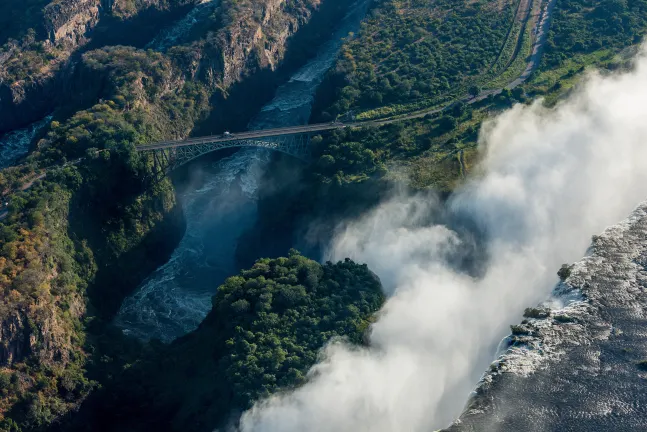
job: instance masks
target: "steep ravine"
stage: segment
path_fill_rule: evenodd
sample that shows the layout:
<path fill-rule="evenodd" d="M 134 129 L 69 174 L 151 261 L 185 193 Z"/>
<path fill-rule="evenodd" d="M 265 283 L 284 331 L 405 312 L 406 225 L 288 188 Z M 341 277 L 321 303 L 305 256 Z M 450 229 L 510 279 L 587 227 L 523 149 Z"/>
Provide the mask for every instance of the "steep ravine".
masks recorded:
<path fill-rule="evenodd" d="M 187 55 L 179 59 L 167 54 L 128 47 L 107 47 L 83 53 L 81 67 L 75 69 L 79 91 L 72 94 L 87 100 L 83 110 L 66 104 L 67 113 L 56 112 L 49 128 L 37 137 L 43 138 L 30 156 L 29 164 L 4 171 L 13 173 L 41 163 L 47 166 L 86 155 L 82 163 L 60 170 L 50 170 L 46 179 L 11 199 L 18 204 L 25 202 L 27 207 L 13 208 L 3 222 L 2 239 L 7 241 L 0 264 L 15 271 L 3 273 L 2 288 L 16 291 L 5 298 L 1 320 L 3 346 L 1 378 L 17 381 L 5 393 L 0 429 L 17 421 L 26 431 L 45 427 L 72 413 L 99 382 L 103 384 L 137 358 L 141 345 L 118 335 L 107 323 L 124 299 L 148 274 L 167 259 L 183 234 L 183 220 L 169 180 L 151 185 L 146 163 L 125 143 L 186 137 L 209 105 L 206 95 L 225 78 L 218 66 L 229 39 L 210 38 L 208 51 L 205 40 L 189 41 L 178 50 Z M 255 54 L 248 57 L 253 60 L 239 65 L 242 100 L 251 99 L 255 88 L 244 93 L 245 84 L 259 77 L 271 77 L 268 86 L 271 92 L 287 75 L 280 72 L 291 57 L 292 71 L 305 62 L 329 33 L 330 18 L 347 5 L 328 0 L 328 10 L 308 1 L 276 3 L 273 15 L 252 24 L 265 33 L 262 39 L 247 31 L 236 40 L 248 54 L 265 46 L 266 38 L 274 38 L 277 44 L 268 48 L 267 55 L 277 53 L 274 64 L 259 62 Z M 230 28 L 217 24 L 224 34 L 235 33 L 240 23 L 256 18 L 245 9 L 232 9 Z M 225 100 L 211 100 L 212 104 L 248 105 L 249 112 L 258 111 L 260 102 L 241 104 L 230 95 Z M 262 9 L 267 0 L 228 2 L 228 6 L 241 5 Z M 103 148 L 106 152 L 87 157 L 86 148 Z M 31 134 L 20 140 L 19 153 L 25 152 Z M 39 102 L 37 95 L 28 94 L 24 103 Z M 114 141 L 116 130 L 124 131 L 119 144 Z M 319 16 L 318 28 L 306 25 Z M 329 10 L 331 16 L 317 13 Z M 218 282 L 209 281 L 212 290 Z"/>
<path fill-rule="evenodd" d="M 647 394 L 644 390 L 647 377 L 647 265 L 647 202 L 643 202 L 625 221 L 606 229 L 600 236 L 594 236 L 588 256 L 560 273 L 565 279 L 557 285 L 550 300 L 536 308 L 527 310 L 525 319 L 519 326 L 513 326 L 513 332 L 506 342 L 508 347 L 484 375 L 465 411 L 447 431 L 523 431 L 536 432 L 563 430 L 594 431 L 634 431 L 647 429 Z"/>
<path fill-rule="evenodd" d="M 162 222 L 129 251 L 118 259 L 105 260 L 90 291 L 92 300 L 100 309 L 102 318 L 111 318 L 118 310 L 123 300 L 123 296 L 131 293 L 137 285 L 157 267 L 171 257 L 170 266 L 180 264 L 170 255 L 184 233 L 184 219 L 174 214 L 167 214 Z M 232 197 L 230 205 L 204 192 L 208 189 L 217 194 L 228 185 L 239 171 L 249 168 L 246 164 L 228 167 L 221 164 L 213 168 L 209 162 L 198 161 L 185 171 L 184 178 L 181 172 L 177 177 L 178 190 L 183 197 L 184 211 L 188 214 L 187 223 L 189 233 L 196 218 L 205 218 L 208 222 L 210 217 L 205 206 L 213 205 L 219 208 L 229 208 L 231 217 L 235 221 L 244 221 L 244 215 L 233 210 L 236 206 L 238 201 Z M 227 111 L 228 107 L 243 106 L 245 110 L 239 119 L 249 118 L 251 112 L 257 111 L 263 98 L 254 92 L 259 79 L 265 78 L 265 83 L 270 90 L 285 77 L 299 60 L 291 57 L 290 51 L 285 51 L 290 61 L 273 71 L 265 69 L 257 70 L 251 65 L 239 87 L 236 97 L 232 95 L 226 99 L 213 102 L 217 108 Z M 108 88 L 114 77 L 119 75 L 121 66 L 126 60 L 131 61 L 137 56 L 141 57 L 141 52 L 118 54 L 125 59 L 107 62 L 111 67 L 95 66 L 97 58 L 104 62 L 117 55 L 101 51 L 87 53 L 89 67 L 77 67 L 77 75 L 80 81 L 96 83 L 91 88 Z M 312 48 L 312 39 L 324 31 L 321 26 L 326 18 L 335 19 L 344 8 L 340 3 L 332 1 L 312 16 L 312 20 L 299 27 L 295 23 L 292 27 L 298 33 L 283 41 L 292 49 L 304 52 L 303 46 L 307 44 L 306 54 Z M 196 316 L 190 311 L 186 317 L 182 313 L 166 318 L 168 326 L 180 328 L 180 335 L 187 331 L 185 321 L 190 322 L 188 329 L 193 329 L 208 311 L 210 294 L 206 296 L 202 293 L 200 305 L 182 301 L 180 308 L 198 309 L 200 313 Z M 199 254 L 203 253 L 198 260 L 190 259 L 190 263 L 198 265 L 204 260 L 209 263 L 228 262 L 234 258 L 228 258 L 226 248 L 220 251 L 196 250 L 192 247 L 190 249 Z M 166 93 L 172 93 L 172 88 L 182 84 L 175 84 L 179 77 L 162 75 L 155 78 L 158 87 L 164 87 Z M 202 186 L 196 189 L 196 185 L 186 173 L 209 171 L 217 178 L 206 179 Z M 201 282 L 193 283 L 193 279 L 200 280 L 193 271 L 188 271 L 187 287 L 193 287 L 199 294 Z M 226 230 L 209 233 L 218 237 L 236 239 L 235 231 Z M 272 27 L 289 18 L 277 13 L 265 25 Z M 190 204 L 184 199 L 194 200 L 190 196 L 197 197 L 202 196 L 197 202 L 204 207 L 198 206 L 197 213 L 192 212 Z M 222 266 L 217 280 L 222 280 L 230 274 L 231 266 Z M 187 132 L 172 132 L 173 136 L 166 132 L 164 136 L 179 138 L 186 136 Z M 155 299 L 147 297 L 148 301 L 167 303 L 169 299 Z M 214 122 L 211 127 L 218 128 L 228 127 L 221 122 Z M 137 314 L 144 315 L 148 313 L 148 307 L 137 311 Z M 189 70 L 182 71 L 191 75 L 199 73 L 191 69 L 189 64 Z M 99 234 L 93 233 L 88 238 L 101 238 Z M 250 49 L 256 41 L 249 39 Z M 191 233 L 184 236 L 185 240 L 191 239 Z M 251 102 L 241 104 L 239 100 L 247 100 Z M 186 193 L 182 192 L 185 188 L 182 183 L 187 183 Z M 138 243 L 136 238 L 128 241 Z M 173 27 L 163 34 L 173 31 Z M 264 30 L 270 36 L 270 30 Z M 201 60 L 208 61 L 206 56 Z M 183 22 L 177 24 L 182 26 Z"/>
<path fill-rule="evenodd" d="M 258 189 L 264 178 L 263 173 L 272 154 L 262 150 L 244 150 L 218 161 L 193 164 L 189 169 L 192 174 L 180 197 L 187 220 L 187 231 L 168 262 L 155 271 L 138 289 L 134 295 L 126 299 L 115 321 L 127 333 L 143 339 L 157 338 L 168 342 L 196 328 L 211 309 L 211 298 L 217 285 L 240 268 L 235 258 L 240 236 L 255 225 L 258 214 Z M 361 0 L 353 4 L 328 43 L 322 45 L 317 55 L 277 89 L 274 99 L 249 123 L 249 128 L 256 129 L 305 123 L 309 116 L 314 93 L 322 78 L 335 59 L 343 37 L 356 27 L 365 13 L 368 2 Z M 256 258 L 267 250 L 259 245 L 254 254 Z M 285 255 L 290 244 L 279 252 Z"/>

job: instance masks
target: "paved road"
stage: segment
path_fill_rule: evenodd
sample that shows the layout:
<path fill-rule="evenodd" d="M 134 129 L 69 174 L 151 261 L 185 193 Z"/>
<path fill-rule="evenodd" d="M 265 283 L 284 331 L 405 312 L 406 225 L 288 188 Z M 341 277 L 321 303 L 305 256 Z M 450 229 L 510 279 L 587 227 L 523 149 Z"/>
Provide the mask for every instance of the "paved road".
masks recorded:
<path fill-rule="evenodd" d="M 540 19 L 536 27 L 536 37 L 531 56 L 525 71 L 515 80 L 505 88 L 512 89 L 522 84 L 536 70 L 539 65 L 544 46 L 547 38 L 553 9 L 556 3 L 556 0 L 548 0 L 542 11 Z"/>
<path fill-rule="evenodd" d="M 429 112 L 411 114 L 403 117 L 379 120 L 359 122 L 341 123 L 342 122 L 312 124 L 300 126 L 268 129 L 258 130 L 227 135 L 214 135 L 191 138 L 184 140 L 173 140 L 137 146 L 137 151 L 146 151 L 187 146 L 198 144 L 229 142 L 250 139 L 258 139 L 279 136 L 295 135 L 299 134 L 320 132 L 346 128 L 367 127 L 376 127 L 409 119 L 418 118 L 429 114 Z"/>
<path fill-rule="evenodd" d="M 221 135 L 213 135 L 174 141 L 165 141 L 151 144 L 143 145 L 137 147 L 137 151 L 144 151 L 168 148 L 187 146 L 198 144 L 237 141 L 247 139 L 256 139 L 277 136 L 293 135 L 311 132 L 318 132 L 339 129 L 346 127 L 365 125 L 365 123 L 320 123 L 300 126 L 258 130 L 238 133 L 225 136 Z"/>

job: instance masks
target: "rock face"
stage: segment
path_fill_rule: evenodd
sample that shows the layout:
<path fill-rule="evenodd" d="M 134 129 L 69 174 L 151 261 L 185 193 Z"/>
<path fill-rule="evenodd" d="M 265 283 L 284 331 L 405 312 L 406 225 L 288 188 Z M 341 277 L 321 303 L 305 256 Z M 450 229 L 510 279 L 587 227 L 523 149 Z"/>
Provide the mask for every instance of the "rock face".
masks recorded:
<path fill-rule="evenodd" d="M 196 0 L 54 0 L 44 8 L 44 25 L 47 38 L 51 44 L 59 44 L 63 43 L 73 47 L 80 45 L 86 42 L 91 32 L 97 25 L 102 17 L 113 15 L 121 19 L 127 19 L 146 9 L 166 10 L 199 2 Z"/>
<path fill-rule="evenodd" d="M 0 63 L 0 133 L 24 126 L 41 118 L 51 111 L 61 97 L 61 69 L 73 51 L 88 42 L 91 30 L 98 24 L 102 10 L 102 0 L 55 0 L 47 5 L 43 10 L 41 29 L 44 38 L 42 48 L 48 53 L 46 58 L 42 53 L 34 52 L 32 43 L 37 41 L 27 41 L 21 44 L 8 47 L 7 53 Z"/>
<path fill-rule="evenodd" d="M 102 0 L 102 7 L 107 11 L 123 19 L 129 18 L 144 10 L 152 8 L 160 10 L 165 10 L 191 4 L 197 4 L 201 3 L 201 0 Z"/>
<path fill-rule="evenodd" d="M 142 10 L 153 8 L 164 10 L 197 2 L 196 0 L 54 0 L 43 8 L 42 20 L 37 31 L 41 39 L 26 41 L 20 44 L 14 43 L 4 47 L 4 51 L 0 53 L 0 133 L 21 127 L 40 119 L 64 101 L 74 83 L 67 82 L 72 75 L 65 69 L 71 54 L 89 42 L 93 31 L 104 17 L 114 17 L 121 19 L 128 19 Z M 34 48 L 34 43 L 42 43 L 40 47 Z M 22 70 L 18 74 L 15 69 Z"/>
<path fill-rule="evenodd" d="M 14 311 L 11 315 L 4 320 L 0 326 L 0 364 L 6 367 L 22 360 L 30 355 L 35 345 L 35 336 L 31 334 L 31 330 L 27 324 L 27 318 L 21 311 Z"/>
<path fill-rule="evenodd" d="M 96 26 L 99 21 L 101 9 L 101 0 L 57 0 L 46 6 L 44 10 L 44 25 L 48 40 L 54 44 L 64 43 L 72 46 L 76 46 L 82 44 L 89 32 Z"/>
<path fill-rule="evenodd" d="M 0 81 L 0 134 L 7 131 L 24 126 L 40 119 L 46 115 L 53 105 L 57 95 L 56 86 L 52 79 L 54 75 L 49 73 L 41 76 L 35 76 L 33 80 L 5 83 Z"/>
<path fill-rule="evenodd" d="M 240 80 L 247 74 L 256 70 L 268 68 L 274 70 L 285 56 L 288 38 L 310 19 L 313 12 L 320 5 L 320 0 L 264 0 L 260 1 L 244 1 L 235 12 L 224 17 L 224 26 L 218 34 L 215 45 L 211 42 L 205 43 L 201 65 L 202 74 L 211 85 L 226 88 Z"/>
<path fill-rule="evenodd" d="M 35 62 L 23 76 L 17 77 L 8 71 L 8 65 L 12 60 L 11 54 L 0 59 L 0 133 L 24 126 L 42 117 L 52 110 L 70 90 L 74 83 L 67 83 L 74 74 L 64 71 L 67 60 L 74 51 L 88 42 L 94 29 L 105 16 L 127 19 L 144 10 L 151 9 L 166 10 L 200 2 L 196 0 L 54 0 L 45 7 L 43 15 L 43 32 L 46 38 L 45 49 L 50 52 L 47 61 L 39 55 L 33 55 Z M 285 56 L 288 40 L 303 25 L 309 21 L 313 13 L 320 4 L 320 0 L 212 0 L 221 6 L 213 13 L 220 14 L 216 30 L 209 30 L 201 39 L 186 46 L 187 63 L 185 72 L 188 77 L 203 80 L 210 88 L 226 90 L 233 84 L 260 70 L 275 70 Z M 30 47 L 14 47 L 14 59 L 20 59 Z"/>
<path fill-rule="evenodd" d="M 55 306 L 43 303 L 41 304 L 24 305 L 12 311 L 0 322 L 0 366 L 9 367 L 16 363 L 21 363 L 33 355 L 40 362 L 51 364 L 55 362 L 60 366 L 64 366 L 68 361 L 72 350 L 71 331 L 57 315 Z M 85 311 L 82 298 L 75 296 L 71 305 L 70 314 L 77 318 L 81 317 Z"/>
<path fill-rule="evenodd" d="M 484 376 L 466 410 L 447 431 L 628 431 L 647 430 L 647 314 L 647 202 L 644 202 L 627 220 L 606 230 L 602 235 L 594 237 L 590 255 L 560 274 L 566 279 L 555 288 L 553 302 L 545 305 L 550 307 L 547 315 L 541 308 L 527 311 L 527 319 L 519 326 L 514 326 L 509 348 Z"/>

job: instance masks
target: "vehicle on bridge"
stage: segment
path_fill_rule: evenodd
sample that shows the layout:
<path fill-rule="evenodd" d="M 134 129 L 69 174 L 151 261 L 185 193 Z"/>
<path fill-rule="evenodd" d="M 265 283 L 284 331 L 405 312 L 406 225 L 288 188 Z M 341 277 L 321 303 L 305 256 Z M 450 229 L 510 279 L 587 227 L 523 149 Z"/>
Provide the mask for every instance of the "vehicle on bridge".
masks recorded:
<path fill-rule="evenodd" d="M 222 136 L 224 137 L 222 138 L 233 137 L 234 135 L 228 131 L 225 131 Z"/>

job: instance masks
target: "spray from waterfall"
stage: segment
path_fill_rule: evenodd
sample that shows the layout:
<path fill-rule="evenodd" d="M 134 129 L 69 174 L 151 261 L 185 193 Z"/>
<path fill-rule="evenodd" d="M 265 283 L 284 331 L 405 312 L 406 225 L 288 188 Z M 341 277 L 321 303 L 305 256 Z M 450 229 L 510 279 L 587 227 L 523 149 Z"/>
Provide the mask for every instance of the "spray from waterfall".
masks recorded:
<path fill-rule="evenodd" d="M 366 216 L 341 226 L 327 253 L 330 259 L 349 257 L 368 264 L 381 278 L 390 297 L 370 331 L 370 347 L 357 348 L 338 342 L 325 347 L 322 361 L 311 369 L 306 385 L 259 402 L 240 419 L 241 432 L 340 431 L 425 431 L 447 426 L 461 411 L 469 393 L 490 361 L 494 349 L 510 323 L 517 322 L 524 308 L 547 298 L 557 279 L 555 273 L 561 264 L 579 259 L 589 245 L 591 236 L 623 218 L 647 195 L 647 56 L 644 52 L 638 56 L 634 70 L 611 76 L 593 74 L 567 99 L 553 108 L 544 108 L 540 101 L 530 106 L 517 105 L 482 127 L 480 138 L 482 161 L 476 176 L 444 204 L 432 195 L 399 193 Z M 443 223 L 448 220 L 470 220 L 484 240 L 485 267 L 476 275 L 451 265 L 458 255 L 470 250 L 465 236 L 451 224 Z"/>

